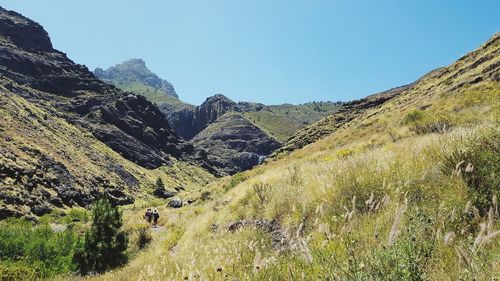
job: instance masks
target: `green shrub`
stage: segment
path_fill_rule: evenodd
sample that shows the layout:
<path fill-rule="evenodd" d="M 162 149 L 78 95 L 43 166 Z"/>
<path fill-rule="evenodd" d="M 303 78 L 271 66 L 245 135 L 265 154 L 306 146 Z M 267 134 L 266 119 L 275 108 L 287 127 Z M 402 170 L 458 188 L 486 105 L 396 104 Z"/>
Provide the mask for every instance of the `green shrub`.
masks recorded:
<path fill-rule="evenodd" d="M 426 118 L 423 120 L 415 122 L 413 126 L 410 127 L 410 130 L 414 131 L 416 134 L 420 135 L 432 133 L 438 133 L 442 134 L 447 132 L 454 126 L 454 122 L 452 119 L 445 116 L 439 116 L 431 118 Z"/>
<path fill-rule="evenodd" d="M 336 156 L 339 158 L 343 159 L 347 158 L 355 153 L 353 152 L 355 151 L 353 151 L 349 149 L 340 149 L 336 151 Z"/>
<path fill-rule="evenodd" d="M 210 199 L 211 193 L 210 191 L 203 191 L 202 193 L 201 191 L 200 197 L 202 201 L 206 201 Z"/>
<path fill-rule="evenodd" d="M 80 222 L 85 223 L 89 221 L 90 216 L 88 211 L 84 209 L 72 208 L 67 214 L 66 216 L 65 216 L 63 221 L 68 224 L 74 222 Z"/>
<path fill-rule="evenodd" d="M 152 236 L 150 228 L 148 224 L 143 224 L 138 226 L 135 230 L 137 236 L 136 240 L 136 244 L 139 249 L 143 249 L 144 248 L 151 243 L 152 239 Z"/>
<path fill-rule="evenodd" d="M 0 259 L 3 263 L 1 269 L 5 276 L 15 276 L 16 274 L 29 273 L 28 276 L 51 277 L 57 274 L 69 272 L 73 269 L 72 258 L 76 244 L 77 239 L 75 234 L 71 228 L 59 233 L 54 232 L 48 225 L 35 225 L 24 220 L 11 218 L 0 223 Z M 23 266 L 26 264 L 30 265 L 29 271 Z"/>
<path fill-rule="evenodd" d="M 73 259 L 77 265 L 81 274 L 84 275 L 93 272 L 102 273 L 109 269 L 115 268 L 126 263 L 127 259 L 126 251 L 128 242 L 128 238 L 126 234 L 122 229 L 122 215 L 116 206 L 112 206 L 107 199 L 100 199 L 95 204 L 92 211 L 93 215 L 92 217 L 93 221 L 91 228 L 86 232 L 84 241 L 80 243 Z"/>
<path fill-rule="evenodd" d="M 167 191 L 164 183 L 161 177 L 158 177 L 156 181 L 155 180 L 153 195 L 159 198 L 167 198 L 170 196 L 171 196 Z"/>
<path fill-rule="evenodd" d="M 229 189 L 234 187 L 240 183 L 245 181 L 248 177 L 248 176 L 243 173 L 237 173 L 232 176 L 228 185 L 227 188 L 229 188 Z"/>
<path fill-rule="evenodd" d="M 255 193 L 255 194 L 259 200 L 260 203 L 263 204 L 267 201 L 269 196 L 272 189 L 271 185 L 270 185 L 266 183 L 256 183 L 258 184 L 253 184 L 253 186 L 252 187 Z"/>
<path fill-rule="evenodd" d="M 158 190 L 163 191 L 165 190 L 165 186 L 163 181 L 161 177 L 158 177 L 156 181 L 155 182 L 155 189 Z"/>
<path fill-rule="evenodd" d="M 409 129 L 419 135 L 431 133 L 444 133 L 450 130 L 450 129 L 455 123 L 454 119 L 448 114 L 443 113 L 437 114 L 427 114 L 420 110 L 414 110 L 405 115 L 402 123 L 409 126 Z"/>
<path fill-rule="evenodd" d="M 462 178 L 467 185 L 469 194 L 469 198 L 482 214 L 486 213 L 488 210 L 494 195 L 500 196 L 500 183 L 498 179 L 500 175 L 500 131 L 496 130 L 487 130 L 478 137 L 465 144 L 464 147 L 458 148 L 447 155 L 444 162 L 443 172 L 453 176 Z"/>
<path fill-rule="evenodd" d="M 406 224 L 399 238 L 393 246 L 388 247 L 384 247 L 373 254 L 368 262 L 372 277 L 376 276 L 381 280 L 410 280 L 414 281 L 427 280 L 426 274 L 435 246 L 435 234 L 433 221 L 430 216 L 416 209 L 407 219 Z"/>
<path fill-rule="evenodd" d="M 16 281 L 35 280 L 43 278 L 39 273 L 39 267 L 35 264 L 29 264 L 24 262 L 0 261 L 0 281 Z"/>
<path fill-rule="evenodd" d="M 412 124 L 423 119 L 424 117 L 424 112 L 420 110 L 416 109 L 406 114 L 404 118 L 403 119 L 403 124 L 407 125 Z"/>

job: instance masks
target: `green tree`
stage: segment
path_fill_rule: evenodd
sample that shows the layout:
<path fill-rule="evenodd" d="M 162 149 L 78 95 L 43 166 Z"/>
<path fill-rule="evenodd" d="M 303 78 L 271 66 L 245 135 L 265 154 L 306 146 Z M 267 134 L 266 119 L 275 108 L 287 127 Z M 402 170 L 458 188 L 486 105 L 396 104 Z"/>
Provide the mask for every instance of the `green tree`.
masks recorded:
<path fill-rule="evenodd" d="M 154 195 L 160 198 L 165 198 L 169 197 L 168 192 L 167 193 L 163 180 L 162 181 L 161 177 L 158 177 L 156 181 L 154 186 L 154 190 L 153 195 Z"/>
<path fill-rule="evenodd" d="M 105 199 L 99 199 L 95 204 L 93 208 L 93 222 L 91 228 L 86 232 L 84 241 L 80 243 L 74 255 L 74 261 L 77 265 L 81 274 L 85 275 L 92 272 L 102 273 L 109 269 L 125 264 L 127 261 L 127 256 L 126 252 L 128 241 L 126 233 L 121 230 L 122 224 L 122 215 L 118 208 L 110 204 L 109 200 Z"/>
<path fill-rule="evenodd" d="M 160 190 L 165 190 L 165 186 L 162 179 L 160 178 L 162 177 L 158 177 L 155 183 L 155 189 Z"/>

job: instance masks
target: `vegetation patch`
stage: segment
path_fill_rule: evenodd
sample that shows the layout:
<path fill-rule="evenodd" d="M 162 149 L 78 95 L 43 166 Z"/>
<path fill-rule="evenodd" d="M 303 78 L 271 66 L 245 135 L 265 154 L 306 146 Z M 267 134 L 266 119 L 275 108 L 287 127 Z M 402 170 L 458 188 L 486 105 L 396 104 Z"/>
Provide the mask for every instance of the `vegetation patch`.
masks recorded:
<path fill-rule="evenodd" d="M 77 234 L 70 228 L 60 232 L 54 231 L 48 224 L 34 225 L 30 222 L 20 219 L 11 219 L 0 222 L 0 275 L 3 279 L 5 275 L 8 280 L 31 280 L 37 278 L 47 278 L 74 270 L 72 258 L 76 248 Z"/>

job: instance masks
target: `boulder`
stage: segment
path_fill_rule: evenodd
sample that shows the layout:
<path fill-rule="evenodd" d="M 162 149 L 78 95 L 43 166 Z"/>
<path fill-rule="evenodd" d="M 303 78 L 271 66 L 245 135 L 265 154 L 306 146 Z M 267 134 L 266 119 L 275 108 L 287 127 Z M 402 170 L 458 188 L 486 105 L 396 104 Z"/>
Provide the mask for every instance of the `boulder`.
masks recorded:
<path fill-rule="evenodd" d="M 177 198 L 175 198 L 171 199 L 167 204 L 167 207 L 174 208 L 181 208 L 183 205 L 183 201 L 181 199 Z"/>
<path fill-rule="evenodd" d="M 160 189 L 155 189 L 153 193 L 154 196 L 165 199 L 170 198 L 176 195 L 177 193 L 178 192 L 173 192 Z"/>

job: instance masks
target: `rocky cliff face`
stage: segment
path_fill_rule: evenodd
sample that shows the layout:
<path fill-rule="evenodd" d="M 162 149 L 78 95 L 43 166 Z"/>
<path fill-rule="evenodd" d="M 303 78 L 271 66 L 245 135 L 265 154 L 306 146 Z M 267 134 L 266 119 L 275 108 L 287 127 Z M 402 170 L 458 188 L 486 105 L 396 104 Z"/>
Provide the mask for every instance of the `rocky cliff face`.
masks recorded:
<path fill-rule="evenodd" d="M 207 151 L 211 162 L 218 168 L 229 174 L 233 174 L 240 171 L 249 169 L 261 163 L 265 157 L 281 146 L 277 140 L 270 136 L 244 117 L 239 112 L 228 112 L 217 119 L 192 139 L 194 145 Z"/>
<path fill-rule="evenodd" d="M 177 133 L 177 134 L 185 139 L 191 139 L 204 129 L 210 124 L 216 121 L 221 116 L 227 112 L 233 111 L 237 113 L 241 111 L 237 104 L 223 95 L 217 94 L 206 99 L 200 106 L 188 108 L 184 108 L 180 110 L 173 110 L 167 105 L 160 105 L 160 109 L 165 113 L 172 127 Z"/>
<path fill-rule="evenodd" d="M 94 74 L 101 79 L 109 83 L 116 85 L 128 85 L 136 82 L 144 84 L 169 96 L 178 97 L 172 84 L 166 80 L 162 79 L 148 69 L 143 59 L 131 59 L 127 61 L 104 70 L 100 68 L 95 68 Z"/>
<path fill-rule="evenodd" d="M 17 13 L 0 8 L 0 83 L 2 111 L 0 122 L 1 139 L 0 178 L 0 196 L 2 203 L 20 207 L 16 209 L 0 206 L 6 213 L 27 214 L 43 214 L 55 206 L 70 205 L 86 206 L 104 191 L 118 203 L 130 202 L 131 198 L 127 195 L 126 188 L 138 187 L 138 180 L 123 166 L 127 163 L 117 164 L 113 159 L 119 155 L 143 167 L 151 169 L 170 164 L 173 158 L 198 164 L 216 174 L 204 151 L 197 150 L 190 144 L 178 138 L 159 109 L 143 97 L 122 91 L 97 79 L 85 66 L 73 63 L 64 53 L 53 49 L 49 37 L 41 26 Z M 106 164 L 105 173 L 92 171 L 88 174 L 69 169 L 75 159 L 70 159 L 69 147 L 73 147 L 75 151 L 86 151 L 79 153 L 75 152 L 82 167 Z M 103 155 L 95 149 L 109 151 L 109 147 L 116 153 Z M 36 192 L 40 193 L 36 200 L 28 199 Z M 96 141 L 104 142 L 106 149 L 99 146 Z M 122 186 L 111 185 L 112 181 Z"/>

